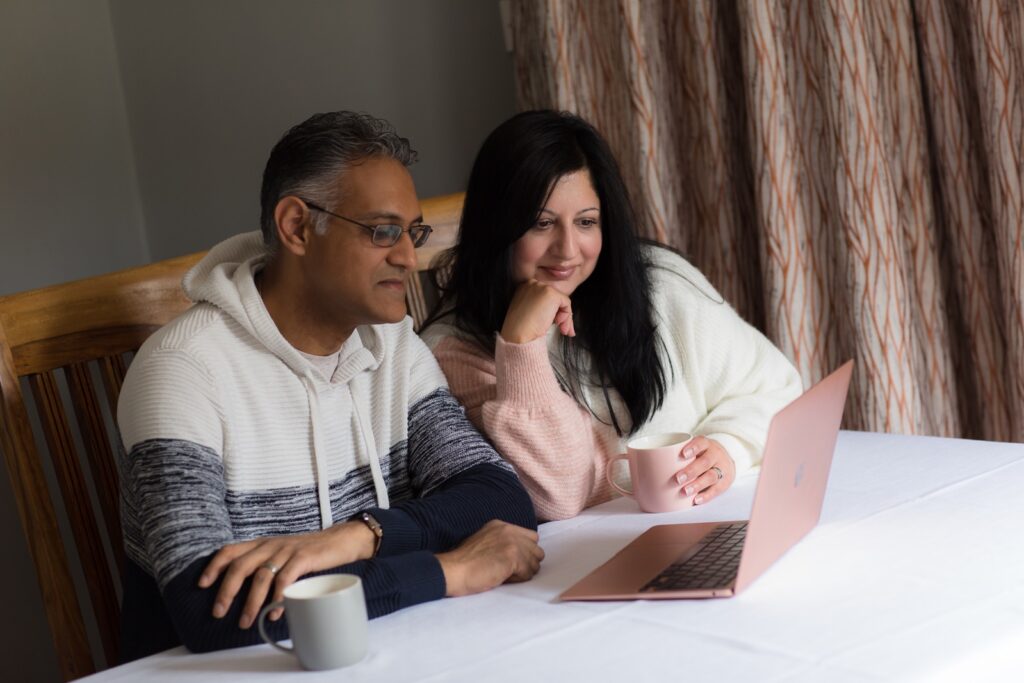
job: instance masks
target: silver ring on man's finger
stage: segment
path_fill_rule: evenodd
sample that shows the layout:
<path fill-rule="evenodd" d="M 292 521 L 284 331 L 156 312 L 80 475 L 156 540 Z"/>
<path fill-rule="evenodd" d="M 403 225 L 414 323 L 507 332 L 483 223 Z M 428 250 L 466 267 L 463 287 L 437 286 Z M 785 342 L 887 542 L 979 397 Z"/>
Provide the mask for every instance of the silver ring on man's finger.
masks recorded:
<path fill-rule="evenodd" d="M 260 568 L 268 570 L 272 575 L 276 575 L 280 569 L 280 567 L 270 562 L 267 562 L 260 565 Z"/>
<path fill-rule="evenodd" d="M 710 469 L 715 471 L 717 473 L 718 477 L 718 481 L 720 481 L 724 478 L 724 474 L 722 470 L 717 466 L 712 466 Z"/>

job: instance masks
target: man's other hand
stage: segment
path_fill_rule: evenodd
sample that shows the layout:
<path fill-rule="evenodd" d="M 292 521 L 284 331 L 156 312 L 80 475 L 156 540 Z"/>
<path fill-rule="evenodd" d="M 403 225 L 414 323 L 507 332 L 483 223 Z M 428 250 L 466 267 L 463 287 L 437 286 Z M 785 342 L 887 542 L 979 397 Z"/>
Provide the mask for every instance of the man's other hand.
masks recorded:
<path fill-rule="evenodd" d="M 446 579 L 446 596 L 453 597 L 468 595 L 489 590 L 503 583 L 526 581 L 536 574 L 545 554 L 538 544 L 538 534 L 534 531 L 498 520 L 492 520 L 452 551 L 437 555 Z"/>

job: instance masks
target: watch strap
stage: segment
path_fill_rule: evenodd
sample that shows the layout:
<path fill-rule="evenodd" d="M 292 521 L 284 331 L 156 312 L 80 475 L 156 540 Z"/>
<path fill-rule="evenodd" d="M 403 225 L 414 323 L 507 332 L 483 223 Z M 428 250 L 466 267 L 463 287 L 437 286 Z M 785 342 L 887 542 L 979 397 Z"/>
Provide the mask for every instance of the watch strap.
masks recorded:
<path fill-rule="evenodd" d="M 383 528 L 374 516 L 367 512 L 364 512 L 359 515 L 359 518 L 373 533 L 375 537 L 375 543 L 372 557 L 377 557 L 382 543 L 383 535 Z"/>

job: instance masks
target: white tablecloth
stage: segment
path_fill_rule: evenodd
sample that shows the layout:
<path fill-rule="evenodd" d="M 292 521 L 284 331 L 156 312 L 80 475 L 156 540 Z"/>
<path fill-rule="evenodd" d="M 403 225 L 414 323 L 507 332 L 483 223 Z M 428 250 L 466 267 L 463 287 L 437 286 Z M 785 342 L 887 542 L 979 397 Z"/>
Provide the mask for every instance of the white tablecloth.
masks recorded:
<path fill-rule="evenodd" d="M 542 525 L 540 542 L 548 555 L 536 579 L 483 594 L 422 605 L 370 622 L 370 654 L 361 664 L 334 672 L 304 672 L 291 657 L 264 645 L 197 656 L 179 648 L 97 674 L 94 681 L 375 681 L 798 681 L 802 682 L 1024 680 L 1024 445 L 846 432 L 840 435 L 820 525 L 740 596 L 730 599 L 651 602 L 559 603 L 555 597 L 654 523 L 743 519 L 749 511 L 757 474 L 744 475 L 727 494 L 703 508 L 656 515 L 641 514 L 630 500 L 620 499 L 590 510 L 574 519 Z"/>

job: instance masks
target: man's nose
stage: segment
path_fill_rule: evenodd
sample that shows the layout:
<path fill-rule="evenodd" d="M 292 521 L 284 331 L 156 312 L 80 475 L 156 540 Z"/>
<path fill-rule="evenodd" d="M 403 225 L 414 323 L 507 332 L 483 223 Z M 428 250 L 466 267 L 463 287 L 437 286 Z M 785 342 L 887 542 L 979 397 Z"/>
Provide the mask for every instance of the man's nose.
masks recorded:
<path fill-rule="evenodd" d="M 405 230 L 396 244 L 391 247 L 387 259 L 388 263 L 393 266 L 405 268 L 410 271 L 415 269 L 417 262 L 415 248 L 410 233 Z"/>

